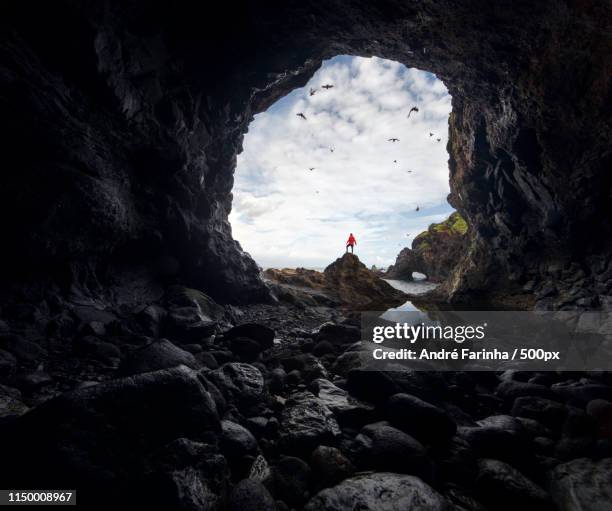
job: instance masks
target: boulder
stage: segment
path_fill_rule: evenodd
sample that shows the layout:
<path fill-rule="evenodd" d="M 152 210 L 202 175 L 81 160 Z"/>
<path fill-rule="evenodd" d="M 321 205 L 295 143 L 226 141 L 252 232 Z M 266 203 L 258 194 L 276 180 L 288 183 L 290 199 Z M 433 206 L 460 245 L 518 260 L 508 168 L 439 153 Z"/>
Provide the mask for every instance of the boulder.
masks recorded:
<path fill-rule="evenodd" d="M 365 370 L 357 369 L 349 370 L 347 374 L 347 390 L 355 397 L 377 404 L 382 404 L 392 395 L 400 393 L 407 393 L 429 402 L 434 402 L 439 400 L 447 394 L 449 388 L 440 373 L 399 369 L 395 371 Z"/>
<path fill-rule="evenodd" d="M 4 382 L 7 383 L 13 380 L 16 373 L 17 367 L 17 360 L 13 354 L 5 350 L 0 349 L 0 382 Z"/>
<path fill-rule="evenodd" d="M 239 424 L 224 419 L 221 423 L 221 447 L 224 453 L 230 458 L 237 458 L 257 451 L 257 442 L 251 432 Z"/>
<path fill-rule="evenodd" d="M 392 424 L 420 440 L 432 443 L 443 442 L 454 435 L 457 429 L 454 420 L 445 411 L 410 394 L 400 393 L 390 397 L 385 405 L 389 419 Z"/>
<path fill-rule="evenodd" d="M 565 406 L 555 401 L 539 397 L 525 396 L 516 399 L 512 407 L 512 415 L 518 417 L 523 417 L 533 419 L 539 422 L 549 428 L 558 431 L 561 427 L 568 412 Z"/>
<path fill-rule="evenodd" d="M 143 347 L 133 351 L 125 358 L 120 367 L 120 372 L 125 375 L 130 375 L 174 367 L 182 365 L 195 369 L 199 367 L 199 364 L 194 356 L 190 353 L 173 344 L 166 339 L 158 339 Z"/>
<path fill-rule="evenodd" d="M 220 454 L 215 446 L 183 438 L 179 438 L 156 450 L 146 459 L 141 480 L 128 489 L 128 494 L 125 502 L 133 509 L 174 509 L 182 511 L 216 511 L 221 505 L 228 486 L 230 473 L 224 457 Z"/>
<path fill-rule="evenodd" d="M 316 495 L 306 504 L 304 511 L 345 511 L 366 510 L 389 511 L 425 510 L 430 511 L 450 511 L 451 509 L 447 501 L 432 488 L 417 477 L 402 474 L 384 473 L 363 474 L 346 480 L 336 486 L 323 490 Z"/>
<path fill-rule="evenodd" d="M 320 482 L 323 487 L 327 487 L 332 486 L 352 476 L 356 470 L 353 464 L 344 456 L 340 450 L 334 447 L 320 445 L 313 452 L 310 459 L 314 475 Z"/>
<path fill-rule="evenodd" d="M 316 446 L 329 442 L 333 442 L 340 433 L 340 429 L 330 409 L 325 405 L 323 401 L 309 392 L 296 392 L 290 396 L 281 415 L 279 432 L 281 445 L 287 453 L 310 453 Z"/>
<path fill-rule="evenodd" d="M 609 511 L 612 500 L 612 458 L 607 458 L 596 461 L 585 458 L 580 458 L 556 466 L 549 475 L 550 494 L 560 511 Z"/>
<path fill-rule="evenodd" d="M 338 344 L 353 343 L 359 341 L 361 338 L 361 329 L 352 325 L 340 324 L 331 322 L 327 322 L 320 326 L 315 333 L 315 339 L 319 341 L 328 341 L 334 344 Z"/>
<path fill-rule="evenodd" d="M 348 392 L 338 387 L 328 380 L 321 378 L 314 381 L 318 392 L 318 398 L 331 410 L 339 424 L 343 426 L 357 428 L 375 420 L 375 407 L 351 397 Z"/>
<path fill-rule="evenodd" d="M 22 400 L 21 392 L 17 389 L 5 386 L 0 384 L 0 419 L 7 417 L 13 417 L 22 415 L 30 409 L 25 405 Z"/>
<path fill-rule="evenodd" d="M 508 402 L 512 402 L 517 398 L 527 396 L 534 396 L 549 399 L 556 399 L 555 394 L 547 387 L 543 385 L 512 380 L 507 380 L 500 383 L 496 390 L 496 395 Z"/>
<path fill-rule="evenodd" d="M 272 348 L 275 335 L 274 330 L 264 325 L 256 323 L 245 323 L 232 328 L 223 335 L 227 340 L 232 340 L 238 337 L 248 338 L 256 341 L 259 346 L 259 351 L 261 351 Z"/>
<path fill-rule="evenodd" d="M 311 470 L 308 464 L 303 460 L 299 458 L 290 456 L 282 456 L 272 470 L 272 482 L 275 493 L 281 500 L 294 507 L 301 507 L 305 501 L 309 498 L 309 494 L 312 476 Z"/>
<path fill-rule="evenodd" d="M 492 459 L 480 459 L 478 463 L 478 474 L 476 480 L 476 494 L 479 500 L 492 509 L 500 510 L 533 509 L 554 511 L 554 506 L 550 497 L 543 489 L 534 483 L 513 467 L 501 461 Z"/>
<path fill-rule="evenodd" d="M 61 395 L 44 403 L 15 421 L 4 425 L 0 433 L 4 461 L 12 466 L 11 477 L 5 481 L 13 486 L 27 482 L 26 486 L 87 487 L 98 488 L 99 492 L 106 487 L 111 493 L 141 472 L 137 464 L 149 453 L 175 439 L 183 437 L 199 439 L 221 429 L 214 401 L 198 379 L 196 373 L 184 366 L 180 366 L 102 383 Z"/>
<path fill-rule="evenodd" d="M 227 511 L 273 511 L 277 508 L 274 499 L 266 487 L 261 482 L 251 479 L 244 479 L 233 487 L 230 493 L 227 506 Z"/>
<path fill-rule="evenodd" d="M 252 365 L 243 363 L 230 362 L 224 364 L 219 368 L 213 371 L 204 371 L 205 376 L 212 381 L 222 394 L 225 399 L 240 405 L 248 406 L 258 402 L 263 398 L 264 388 L 264 378 L 260 370 Z"/>
<path fill-rule="evenodd" d="M 369 425 L 363 428 L 360 433 L 355 439 L 353 447 L 356 463 L 360 469 L 369 469 L 407 473 L 418 475 L 426 479 L 431 477 L 432 468 L 425 449 L 416 439 L 398 429 L 392 427 L 383 422 Z"/>
<path fill-rule="evenodd" d="M 38 344 L 25 339 L 22 336 L 14 334 L 4 334 L 0 336 L 0 349 L 10 352 L 21 364 L 34 364 L 46 356 L 47 351 Z"/>

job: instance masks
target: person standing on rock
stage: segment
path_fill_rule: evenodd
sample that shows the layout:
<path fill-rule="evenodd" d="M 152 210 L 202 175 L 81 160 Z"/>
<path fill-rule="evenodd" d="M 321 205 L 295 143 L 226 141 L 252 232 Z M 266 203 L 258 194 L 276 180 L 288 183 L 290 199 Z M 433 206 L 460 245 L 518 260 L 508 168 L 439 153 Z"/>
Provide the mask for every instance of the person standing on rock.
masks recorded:
<path fill-rule="evenodd" d="M 346 244 L 346 253 L 348 253 L 349 246 L 351 250 L 351 253 L 354 253 L 354 245 L 358 244 L 357 243 L 356 239 L 353 234 L 354 233 L 350 233 L 349 237 Z"/>

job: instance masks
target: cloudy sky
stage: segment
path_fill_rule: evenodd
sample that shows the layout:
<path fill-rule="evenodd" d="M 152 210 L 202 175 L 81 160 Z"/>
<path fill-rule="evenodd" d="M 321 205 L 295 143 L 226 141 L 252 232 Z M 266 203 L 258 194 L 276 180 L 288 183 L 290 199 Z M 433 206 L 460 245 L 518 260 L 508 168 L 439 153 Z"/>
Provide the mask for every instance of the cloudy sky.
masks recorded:
<path fill-rule="evenodd" d="M 357 237 L 356 253 L 366 265 L 386 266 L 393 263 L 398 252 L 431 223 L 445 219 L 453 210 L 445 201 L 449 190 L 448 156 L 446 149 L 451 99 L 444 85 L 434 75 L 383 59 L 339 56 L 325 62 L 304 88 L 294 90 L 263 113 L 256 115 L 244 140 L 244 151 L 239 155 L 235 176 L 233 208 L 230 218 L 234 236 L 262 267 L 324 267 L 342 254 L 350 231 Z M 420 111 L 407 117 L 412 106 L 417 106 Z M 334 84 L 332 89 L 321 89 L 323 84 Z M 399 142 L 388 142 L 389 138 L 399 138 Z M 302 112 L 306 121 L 295 114 Z"/>

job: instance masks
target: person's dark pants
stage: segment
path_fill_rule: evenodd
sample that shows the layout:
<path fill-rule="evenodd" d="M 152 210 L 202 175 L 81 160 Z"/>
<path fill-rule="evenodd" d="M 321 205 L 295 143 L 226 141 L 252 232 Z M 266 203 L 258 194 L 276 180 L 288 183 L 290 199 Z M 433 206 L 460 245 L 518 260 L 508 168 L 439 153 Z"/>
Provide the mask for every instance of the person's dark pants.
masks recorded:
<path fill-rule="evenodd" d="M 351 244 L 347 244 L 346 247 L 346 253 L 348 253 L 348 250 L 350 246 L 351 252 L 352 253 L 354 253 L 353 248 L 355 247 Z"/>

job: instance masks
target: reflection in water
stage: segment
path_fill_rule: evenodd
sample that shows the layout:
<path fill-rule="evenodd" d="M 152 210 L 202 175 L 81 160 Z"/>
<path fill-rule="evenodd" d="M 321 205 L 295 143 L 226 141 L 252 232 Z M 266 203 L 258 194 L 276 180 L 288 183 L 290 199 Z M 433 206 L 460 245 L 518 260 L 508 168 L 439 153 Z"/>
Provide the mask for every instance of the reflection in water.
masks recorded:
<path fill-rule="evenodd" d="M 421 274 L 415 272 L 413 275 L 415 279 L 414 281 L 408 281 L 389 279 L 383 279 L 393 287 L 406 293 L 416 295 L 428 292 L 436 288 L 438 284 L 427 281 Z M 396 321 L 398 314 L 393 314 L 409 311 L 419 311 L 419 309 L 414 306 L 410 300 L 398 307 L 389 309 L 380 317 L 390 321 Z M 427 315 L 424 313 L 417 315 L 422 317 L 416 322 L 427 321 Z"/>

